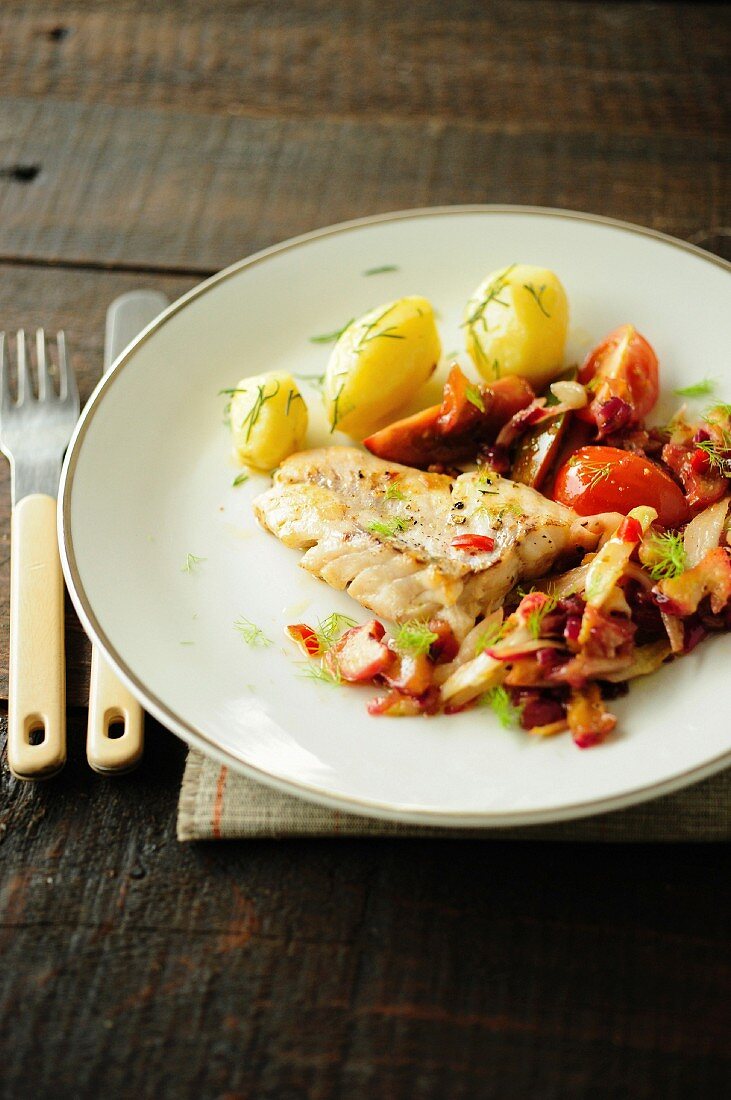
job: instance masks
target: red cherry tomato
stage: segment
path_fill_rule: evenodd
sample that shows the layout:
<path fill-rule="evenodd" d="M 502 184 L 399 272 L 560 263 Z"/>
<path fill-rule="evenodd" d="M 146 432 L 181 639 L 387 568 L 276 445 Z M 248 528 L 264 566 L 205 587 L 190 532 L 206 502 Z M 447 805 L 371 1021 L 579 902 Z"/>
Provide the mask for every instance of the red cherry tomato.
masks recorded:
<path fill-rule="evenodd" d="M 624 325 L 614 331 L 589 353 L 579 372 L 579 381 L 586 386 L 590 382 L 594 400 L 577 414 L 583 419 L 601 425 L 600 408 L 613 398 L 618 398 L 628 406 L 631 414 L 623 426 L 629 426 L 645 418 L 655 405 L 659 394 L 658 361 L 654 351 L 648 342 L 630 325 Z"/>
<path fill-rule="evenodd" d="M 657 511 L 659 522 L 666 527 L 675 527 L 690 519 L 689 508 L 682 491 L 669 475 L 643 456 L 616 448 L 597 446 L 586 446 L 579 449 L 558 471 L 553 488 L 553 499 L 570 507 L 580 515 L 588 515 L 606 511 L 616 511 L 626 515 L 632 508 L 644 505 L 651 506 Z"/>

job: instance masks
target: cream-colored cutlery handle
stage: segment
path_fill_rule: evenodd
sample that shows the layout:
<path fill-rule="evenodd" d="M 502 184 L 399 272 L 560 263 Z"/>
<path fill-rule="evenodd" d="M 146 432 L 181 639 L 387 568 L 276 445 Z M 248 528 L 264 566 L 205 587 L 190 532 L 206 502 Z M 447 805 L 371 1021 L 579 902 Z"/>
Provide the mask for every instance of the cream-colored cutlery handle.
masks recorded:
<path fill-rule="evenodd" d="M 89 764 L 95 771 L 106 774 L 128 771 L 138 763 L 142 755 L 144 720 L 143 712 L 138 702 L 121 682 L 95 646 L 92 653 L 87 740 L 87 756 Z M 122 726 L 121 736 L 110 738 L 110 732 Z"/>
<path fill-rule="evenodd" d="M 11 524 L 10 663 L 8 742 L 8 762 L 13 774 L 22 779 L 47 777 L 60 769 L 66 761 L 64 628 L 64 589 L 56 532 L 56 500 L 45 494 L 32 494 L 21 499 L 13 508 Z"/>

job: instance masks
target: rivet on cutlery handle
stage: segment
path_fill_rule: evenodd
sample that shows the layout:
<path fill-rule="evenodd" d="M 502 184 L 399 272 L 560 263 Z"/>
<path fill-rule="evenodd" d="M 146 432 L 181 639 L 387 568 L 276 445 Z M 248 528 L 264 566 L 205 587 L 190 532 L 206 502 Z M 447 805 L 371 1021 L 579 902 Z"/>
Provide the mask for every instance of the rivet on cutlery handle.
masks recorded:
<path fill-rule="evenodd" d="M 20 500 L 13 509 L 11 525 L 10 663 L 8 742 L 8 762 L 13 774 L 22 779 L 45 778 L 63 768 L 66 757 L 64 628 L 64 588 L 56 534 L 56 500 L 44 494 L 31 494 Z"/>
<path fill-rule="evenodd" d="M 142 756 L 144 745 L 144 714 L 138 702 L 121 682 L 95 646 L 92 653 L 87 740 L 87 758 L 91 767 L 102 774 L 111 772 L 120 773 L 134 768 Z"/>

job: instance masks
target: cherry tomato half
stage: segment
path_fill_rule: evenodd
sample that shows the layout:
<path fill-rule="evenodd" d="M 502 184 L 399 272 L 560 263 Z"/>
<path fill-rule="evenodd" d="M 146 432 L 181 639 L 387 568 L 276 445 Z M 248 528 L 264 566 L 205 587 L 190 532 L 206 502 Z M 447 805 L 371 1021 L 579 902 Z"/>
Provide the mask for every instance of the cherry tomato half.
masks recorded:
<path fill-rule="evenodd" d="M 558 472 L 553 488 L 553 499 L 570 507 L 580 515 L 588 515 L 606 511 L 616 511 L 626 515 L 632 508 L 644 505 L 653 507 L 657 511 L 659 523 L 668 527 L 675 527 L 690 519 L 689 509 L 682 491 L 669 475 L 643 456 L 616 448 L 599 446 L 585 446 L 576 451 Z"/>
<path fill-rule="evenodd" d="M 600 423 L 599 408 L 613 398 L 618 398 L 629 406 L 631 416 L 626 427 L 645 418 L 655 405 L 659 393 L 658 360 L 649 342 L 630 325 L 624 325 L 614 331 L 589 353 L 579 372 L 579 381 L 586 386 L 590 382 L 594 400 L 578 414 L 583 420 Z"/>

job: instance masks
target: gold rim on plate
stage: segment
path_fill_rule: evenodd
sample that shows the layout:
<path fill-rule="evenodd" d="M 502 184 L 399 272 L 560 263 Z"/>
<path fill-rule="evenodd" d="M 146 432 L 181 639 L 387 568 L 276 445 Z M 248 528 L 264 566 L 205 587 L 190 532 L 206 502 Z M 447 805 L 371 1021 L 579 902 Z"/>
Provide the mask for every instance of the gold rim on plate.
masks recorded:
<path fill-rule="evenodd" d="M 64 574 L 74 607 L 87 634 L 143 705 L 157 719 L 193 747 L 257 781 L 291 795 L 303 797 L 335 809 L 366 816 L 455 829 L 480 827 L 495 828 L 563 821 L 627 807 L 669 793 L 718 772 L 731 763 L 731 750 L 673 777 L 605 798 L 534 811 L 461 813 L 453 810 L 432 810 L 350 797 L 339 797 L 312 784 L 282 779 L 220 748 L 207 734 L 171 710 L 133 673 L 116 650 L 97 619 L 83 585 L 76 560 L 70 520 L 74 475 L 84 438 L 103 396 L 108 392 L 137 349 L 191 301 L 202 296 L 223 281 L 275 255 L 297 248 L 321 238 L 342 234 L 369 225 L 428 217 L 471 214 L 500 215 L 534 215 L 604 225 L 663 242 L 731 272 L 731 263 L 696 246 L 652 229 L 604 216 L 553 208 L 513 205 L 473 204 L 418 208 L 363 217 L 318 229 L 271 246 L 231 265 L 191 289 L 148 325 L 102 377 L 85 407 L 68 448 L 59 490 L 58 521 L 59 544 Z"/>

